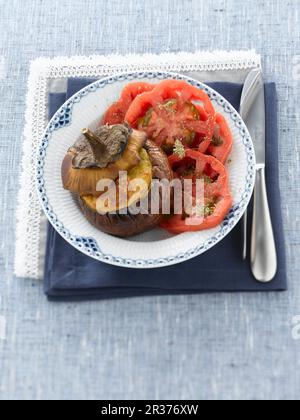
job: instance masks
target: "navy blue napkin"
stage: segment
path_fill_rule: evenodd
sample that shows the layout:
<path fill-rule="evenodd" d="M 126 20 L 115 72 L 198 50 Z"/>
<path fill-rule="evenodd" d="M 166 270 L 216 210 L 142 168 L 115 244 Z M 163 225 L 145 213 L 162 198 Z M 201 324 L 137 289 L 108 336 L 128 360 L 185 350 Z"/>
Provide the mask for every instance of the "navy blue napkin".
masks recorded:
<path fill-rule="evenodd" d="M 174 266 L 156 269 L 132 269 L 120 268 L 99 262 L 79 252 L 66 242 L 49 224 L 48 229 L 47 245 L 45 262 L 44 289 L 49 299 L 58 300 L 103 299 L 127 297 L 172 294 L 191 294 L 209 292 L 268 291 L 282 291 L 287 290 L 284 239 L 282 224 L 279 185 L 278 162 L 277 101 L 275 84 L 271 83 L 265 86 L 266 100 L 267 175 L 267 187 L 278 255 L 278 271 L 274 281 L 268 284 L 257 283 L 250 272 L 249 261 L 243 262 L 241 258 L 241 228 L 240 224 L 222 241 L 206 253 L 189 261 Z M 53 115 L 63 102 L 79 90 L 94 80 L 88 79 L 69 79 L 67 93 L 50 94 L 49 101 L 50 110 L 49 117 Z M 238 109 L 242 89 L 241 85 L 229 83 L 214 83 L 210 85 L 226 98 Z M 251 219 L 251 205 L 249 214 Z"/>

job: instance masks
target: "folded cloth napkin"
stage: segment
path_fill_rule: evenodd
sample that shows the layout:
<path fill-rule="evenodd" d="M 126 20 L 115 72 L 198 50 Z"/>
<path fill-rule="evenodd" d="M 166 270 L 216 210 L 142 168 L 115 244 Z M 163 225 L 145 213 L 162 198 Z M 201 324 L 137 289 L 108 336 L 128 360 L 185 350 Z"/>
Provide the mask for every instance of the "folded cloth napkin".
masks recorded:
<path fill-rule="evenodd" d="M 174 266 L 156 269 L 131 269 L 115 267 L 95 260 L 81 253 L 70 245 L 49 225 L 48 230 L 44 280 L 44 290 L 49 299 L 58 300 L 103 299 L 140 296 L 172 294 L 191 294 L 209 292 L 268 291 L 282 291 L 287 290 L 284 239 L 282 224 L 278 172 L 278 146 L 276 84 L 271 83 L 265 85 L 266 105 L 266 161 L 266 172 L 269 201 L 278 255 L 278 271 L 276 277 L 271 283 L 263 284 L 256 282 L 251 273 L 248 261 L 244 262 L 241 258 L 242 246 L 240 224 L 223 240 L 209 251 L 193 259 Z M 87 79 L 69 79 L 67 93 L 50 94 L 49 101 L 49 112 L 51 117 L 64 101 L 93 80 Z M 234 107 L 238 110 L 242 88 L 241 84 L 223 83 L 211 83 L 210 85 L 232 103 Z M 250 204 L 249 211 L 251 221 L 252 208 Z"/>

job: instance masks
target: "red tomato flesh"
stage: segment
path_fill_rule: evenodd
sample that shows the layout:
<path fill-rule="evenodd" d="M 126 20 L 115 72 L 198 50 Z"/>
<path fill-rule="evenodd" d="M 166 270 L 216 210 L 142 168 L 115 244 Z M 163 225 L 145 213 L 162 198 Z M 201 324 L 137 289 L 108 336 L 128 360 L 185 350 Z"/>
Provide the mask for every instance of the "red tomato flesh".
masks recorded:
<path fill-rule="evenodd" d="M 232 198 L 229 187 L 228 175 L 226 169 L 222 163 L 212 156 L 205 155 L 197 151 L 186 149 L 184 158 L 182 159 L 175 155 L 169 156 L 169 161 L 175 176 L 181 179 L 204 179 L 204 202 L 203 217 L 199 218 L 195 216 L 188 216 L 183 214 L 179 215 L 175 215 L 165 220 L 160 226 L 171 233 L 176 234 L 191 231 L 198 231 L 215 227 L 221 223 L 226 216 L 232 205 Z"/>
<path fill-rule="evenodd" d="M 125 119 L 132 127 L 137 128 L 146 132 L 148 136 L 166 151 L 170 152 L 176 140 L 180 140 L 184 145 L 194 147 L 196 142 L 203 152 L 209 147 L 213 134 L 215 118 L 215 111 L 207 94 L 203 91 L 198 89 L 183 81 L 172 80 L 168 80 L 160 83 L 151 91 L 137 96 L 131 104 L 126 114 Z"/>
<path fill-rule="evenodd" d="M 104 116 L 101 122 L 101 125 L 110 124 L 108 125 L 120 124 L 124 122 L 126 112 L 133 101 L 137 96 L 145 92 L 149 92 L 153 89 L 155 85 L 149 83 L 141 82 L 137 82 L 129 84 L 124 88 L 118 101 L 114 103 L 109 107 Z"/>

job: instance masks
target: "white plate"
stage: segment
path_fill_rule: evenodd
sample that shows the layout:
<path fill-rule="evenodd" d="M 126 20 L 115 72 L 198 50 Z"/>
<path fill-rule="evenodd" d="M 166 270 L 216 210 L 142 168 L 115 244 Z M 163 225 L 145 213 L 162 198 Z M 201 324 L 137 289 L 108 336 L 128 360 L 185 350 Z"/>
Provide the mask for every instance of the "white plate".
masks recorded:
<path fill-rule="evenodd" d="M 192 258 L 205 252 L 225 237 L 234 227 L 240 219 L 248 204 L 253 191 L 255 175 L 255 158 L 253 145 L 248 130 L 236 110 L 219 94 L 207 86 L 195 80 L 173 73 L 157 73 L 141 72 L 124 74 L 99 80 L 83 89 L 67 101 L 57 112 L 51 120 L 41 141 L 37 161 L 37 187 L 42 206 L 49 220 L 57 231 L 74 247 L 95 259 L 115 265 L 134 268 L 152 268 L 176 264 Z M 164 79 L 174 79 L 185 80 L 190 84 L 206 91 L 210 97 L 216 110 L 225 116 L 233 135 L 233 147 L 228 166 L 233 202 L 233 207 L 224 222 L 215 229 L 172 236 L 159 228 L 129 239 L 119 239 L 101 232 L 91 225 L 82 214 L 70 192 L 63 189 L 61 179 L 61 163 L 68 149 L 79 136 L 82 128 L 87 127 L 93 128 L 111 103 L 117 100 L 123 87 L 130 82 L 139 81 L 159 82 Z"/>

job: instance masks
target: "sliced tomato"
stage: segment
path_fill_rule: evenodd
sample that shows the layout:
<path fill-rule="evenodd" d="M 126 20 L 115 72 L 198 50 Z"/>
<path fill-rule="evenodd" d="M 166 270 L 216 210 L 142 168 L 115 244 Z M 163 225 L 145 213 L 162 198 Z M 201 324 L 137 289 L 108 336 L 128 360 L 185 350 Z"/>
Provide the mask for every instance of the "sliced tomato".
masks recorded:
<path fill-rule="evenodd" d="M 124 88 L 118 101 L 114 103 L 109 107 L 104 116 L 101 122 L 101 125 L 108 124 L 110 125 L 123 123 L 124 121 L 125 115 L 130 105 L 135 98 L 142 93 L 151 91 L 156 86 L 149 83 L 141 82 L 137 82 L 129 84 Z"/>
<path fill-rule="evenodd" d="M 210 154 L 215 157 L 223 163 L 225 163 L 231 151 L 233 142 L 232 135 L 231 131 L 225 118 L 221 114 L 217 114 L 216 118 L 216 122 L 214 132 L 214 134 L 212 138 L 211 143 L 207 151 Z"/>
<path fill-rule="evenodd" d="M 100 124 L 101 125 L 109 124 L 110 125 L 120 124 L 124 122 L 124 117 L 126 113 L 127 109 L 127 108 L 124 103 L 120 100 L 111 105 L 107 110 Z"/>
<path fill-rule="evenodd" d="M 199 120 L 199 114 L 197 108 L 190 102 L 181 103 L 180 100 L 172 99 L 156 105 L 152 108 L 149 108 L 144 117 L 139 120 L 137 128 L 147 133 L 148 137 L 152 139 L 167 152 L 172 152 L 175 140 L 179 140 L 185 145 L 189 145 L 191 146 L 195 139 L 196 132 L 200 134 L 205 135 L 207 131 L 207 126 L 205 122 Z"/>
<path fill-rule="evenodd" d="M 215 110 L 207 94 L 203 91 L 198 89 L 183 81 L 171 80 L 167 80 L 158 84 L 152 91 L 143 93 L 135 98 L 131 104 L 126 114 L 125 119 L 133 128 L 137 128 L 146 132 L 149 138 L 153 140 L 167 152 L 171 150 L 176 140 L 180 140 L 185 146 L 196 147 L 200 147 L 203 152 L 209 147 L 214 132 L 215 116 Z"/>
<path fill-rule="evenodd" d="M 206 155 L 194 150 L 186 149 L 184 158 L 180 158 L 176 155 L 169 156 L 169 162 L 173 170 L 175 177 L 182 179 L 190 179 L 194 180 L 199 179 L 204 179 L 204 198 L 203 217 L 184 215 L 186 214 L 175 215 L 162 222 L 161 227 L 174 234 L 177 234 L 190 231 L 198 231 L 206 229 L 210 229 L 217 226 L 223 221 L 231 207 L 232 203 L 232 197 L 230 191 L 227 170 L 221 162 L 212 156 Z"/>

